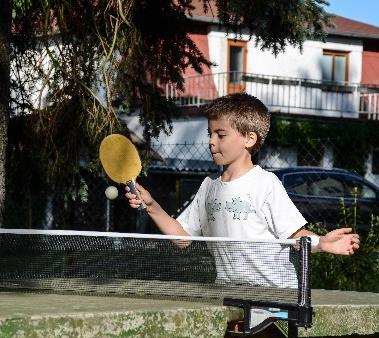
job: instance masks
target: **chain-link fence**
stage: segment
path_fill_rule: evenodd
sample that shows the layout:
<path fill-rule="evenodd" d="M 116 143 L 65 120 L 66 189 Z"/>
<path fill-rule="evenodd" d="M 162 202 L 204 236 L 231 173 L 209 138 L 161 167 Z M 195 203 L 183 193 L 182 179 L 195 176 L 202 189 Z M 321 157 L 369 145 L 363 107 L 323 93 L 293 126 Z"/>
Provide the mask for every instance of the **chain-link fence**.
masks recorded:
<path fill-rule="evenodd" d="M 372 213 L 379 214 L 379 171 L 378 160 L 370 150 L 364 161 L 354 162 L 354 158 L 348 161 L 350 155 L 339 152 L 336 139 L 303 140 L 303 146 L 280 148 L 268 145 L 263 148 L 254 160 L 264 168 L 274 171 L 282 181 L 295 204 L 310 222 L 319 222 L 330 228 L 334 227 L 341 219 L 341 204 L 343 199 L 346 206 L 351 207 L 356 199 L 359 213 L 358 217 L 363 225 L 368 223 Z M 80 181 L 66 185 L 73 187 L 64 191 L 55 190 L 43 180 L 43 174 L 23 177 L 21 183 L 19 176 L 8 173 L 7 193 L 4 226 L 8 228 L 35 228 L 133 232 L 152 233 L 157 231 L 145 212 L 138 212 L 130 208 L 124 196 L 124 187 L 120 185 L 118 198 L 111 201 L 107 200 L 104 193 L 107 186 L 113 184 L 105 176 L 91 173 L 83 168 Z M 153 144 L 152 148 L 158 156 L 145 167 L 146 175 L 141 175 L 139 182 L 146 187 L 167 212 L 172 215 L 178 215 L 190 202 L 204 178 L 208 175 L 221 173 L 221 168 L 213 163 L 206 144 Z M 341 167 L 345 170 L 334 170 Z"/>

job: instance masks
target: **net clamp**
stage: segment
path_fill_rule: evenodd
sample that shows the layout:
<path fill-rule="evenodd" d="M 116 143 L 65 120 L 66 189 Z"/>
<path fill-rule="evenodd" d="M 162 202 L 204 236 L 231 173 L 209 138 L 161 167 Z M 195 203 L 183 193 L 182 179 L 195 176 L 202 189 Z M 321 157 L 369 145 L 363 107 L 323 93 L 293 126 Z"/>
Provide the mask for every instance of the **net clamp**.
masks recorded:
<path fill-rule="evenodd" d="M 299 310 L 296 305 L 288 304 L 283 304 L 266 302 L 225 298 L 223 304 L 226 306 L 230 306 L 242 308 L 244 313 L 243 320 L 234 321 L 228 322 L 227 332 L 230 337 L 247 337 L 257 333 L 265 329 L 273 323 L 279 320 L 290 322 L 298 326 L 302 326 L 299 322 Z"/>

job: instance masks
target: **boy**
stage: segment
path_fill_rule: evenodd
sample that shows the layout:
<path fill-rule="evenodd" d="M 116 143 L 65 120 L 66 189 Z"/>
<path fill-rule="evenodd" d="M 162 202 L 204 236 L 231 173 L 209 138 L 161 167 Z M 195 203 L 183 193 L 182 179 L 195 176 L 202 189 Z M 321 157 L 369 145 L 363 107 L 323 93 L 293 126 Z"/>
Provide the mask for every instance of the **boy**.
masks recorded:
<path fill-rule="evenodd" d="M 147 208 L 147 212 L 163 234 L 173 235 L 231 237 L 242 240 L 247 239 L 277 239 L 298 238 L 302 236 L 310 236 L 312 240 L 312 251 L 321 251 L 344 255 L 352 255 L 359 247 L 359 239 L 357 234 L 350 234 L 351 228 L 337 229 L 320 238 L 303 227 L 307 223 L 290 199 L 278 178 L 272 173 L 266 171 L 252 162 L 252 157 L 262 146 L 269 130 L 270 118 L 268 110 L 260 100 L 247 94 L 232 94 L 215 100 L 204 110 L 208 118 L 209 149 L 216 164 L 224 167 L 221 175 L 215 179 L 208 177 L 204 179 L 193 201 L 177 219 L 171 218 L 141 185 L 136 185 Z M 247 261 L 259 271 L 265 264 L 264 256 L 254 260 L 241 253 L 232 259 Z M 275 278 L 266 273 L 261 279 L 249 276 L 247 282 L 255 284 L 276 285 Z M 218 279 L 232 282 L 236 272 L 228 269 L 221 274 L 218 268 Z M 126 196 L 132 208 L 137 208 L 142 202 L 127 190 Z M 283 253 L 280 249 L 275 249 L 271 256 L 280 258 Z M 285 271 L 291 268 L 283 267 Z"/>

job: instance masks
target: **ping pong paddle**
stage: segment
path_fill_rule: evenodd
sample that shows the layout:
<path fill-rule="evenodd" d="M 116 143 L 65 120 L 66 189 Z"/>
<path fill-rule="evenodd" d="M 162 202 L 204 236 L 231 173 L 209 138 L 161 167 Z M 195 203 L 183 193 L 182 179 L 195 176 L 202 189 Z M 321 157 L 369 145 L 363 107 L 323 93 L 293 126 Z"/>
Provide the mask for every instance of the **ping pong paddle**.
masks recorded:
<path fill-rule="evenodd" d="M 100 145 L 99 154 L 100 160 L 105 171 L 109 178 L 115 182 L 125 184 L 129 187 L 130 192 L 134 194 L 142 201 L 142 199 L 138 191 L 135 186 L 135 181 L 139 174 L 142 168 L 141 161 L 137 150 L 133 143 L 125 136 L 118 134 L 111 134 L 103 139 Z M 146 209 L 146 205 L 142 203 L 138 208 L 138 210 Z"/>

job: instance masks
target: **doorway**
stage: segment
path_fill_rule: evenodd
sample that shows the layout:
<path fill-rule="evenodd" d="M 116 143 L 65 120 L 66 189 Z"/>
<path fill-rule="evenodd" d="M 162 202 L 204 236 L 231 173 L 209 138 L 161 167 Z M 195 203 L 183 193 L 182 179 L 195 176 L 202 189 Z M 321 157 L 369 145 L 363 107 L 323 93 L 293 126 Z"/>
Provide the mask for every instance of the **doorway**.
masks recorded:
<path fill-rule="evenodd" d="M 246 90 L 246 85 L 244 79 L 244 75 L 246 72 L 247 46 L 247 41 L 242 41 L 228 40 L 228 62 L 227 60 L 228 69 L 227 70 L 228 94 L 243 92 Z"/>

